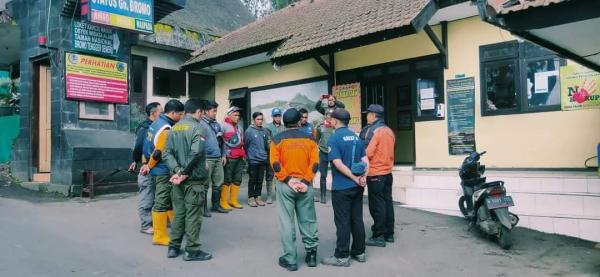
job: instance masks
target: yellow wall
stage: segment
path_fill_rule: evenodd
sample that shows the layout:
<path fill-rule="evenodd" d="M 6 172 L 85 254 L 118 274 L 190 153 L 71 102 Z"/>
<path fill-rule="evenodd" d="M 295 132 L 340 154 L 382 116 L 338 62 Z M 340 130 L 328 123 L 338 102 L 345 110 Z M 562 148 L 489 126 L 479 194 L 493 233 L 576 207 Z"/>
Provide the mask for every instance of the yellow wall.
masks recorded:
<path fill-rule="evenodd" d="M 450 22 L 448 26 L 449 54 L 449 69 L 444 71 L 445 79 L 453 79 L 456 73 L 475 77 L 476 85 L 476 115 L 475 124 L 477 149 L 489 151 L 483 161 L 488 167 L 517 168 L 581 168 L 585 159 L 595 155 L 596 144 L 600 142 L 600 109 L 563 112 L 562 111 L 499 116 L 481 117 L 479 85 L 479 46 L 515 39 L 508 33 L 483 22 L 477 17 Z M 302 62 L 282 67 L 280 71 L 275 72 L 269 62 L 262 64 L 216 74 L 216 100 L 221 103 L 220 118 L 224 117 L 229 89 L 261 86 L 325 75 L 325 73 L 313 59 Z M 436 47 L 422 31 L 420 34 L 394 39 L 363 47 L 335 53 L 336 70 L 340 71 L 360 67 L 428 55 L 437 53 Z M 463 156 L 452 156 L 448 155 L 447 121 L 415 122 L 416 166 L 428 168 L 457 168 L 462 160 Z M 410 143 L 399 138 L 397 143 Z M 435 26 L 434 31 L 439 34 L 439 26 Z"/>

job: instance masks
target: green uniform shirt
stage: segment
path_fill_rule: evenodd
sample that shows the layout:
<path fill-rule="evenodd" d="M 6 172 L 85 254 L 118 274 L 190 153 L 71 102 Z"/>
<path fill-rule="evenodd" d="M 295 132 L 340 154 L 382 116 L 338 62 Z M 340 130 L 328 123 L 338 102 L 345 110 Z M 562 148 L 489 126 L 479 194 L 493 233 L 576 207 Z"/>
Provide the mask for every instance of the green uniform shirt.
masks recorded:
<path fill-rule="evenodd" d="M 175 174 L 179 172 L 183 175 L 189 175 L 191 180 L 207 180 L 205 148 L 205 139 L 207 135 L 207 130 L 202 128 L 198 120 L 189 114 L 186 114 L 184 118 L 176 124 L 172 126 L 167 139 L 167 144 L 162 157 L 171 171 Z"/>
<path fill-rule="evenodd" d="M 334 128 L 332 127 L 325 127 L 325 123 L 321 121 L 321 123 L 317 125 L 316 132 L 316 138 L 320 152 L 327 153 L 329 152 L 328 147 L 328 143 L 329 139 L 334 132 Z"/>

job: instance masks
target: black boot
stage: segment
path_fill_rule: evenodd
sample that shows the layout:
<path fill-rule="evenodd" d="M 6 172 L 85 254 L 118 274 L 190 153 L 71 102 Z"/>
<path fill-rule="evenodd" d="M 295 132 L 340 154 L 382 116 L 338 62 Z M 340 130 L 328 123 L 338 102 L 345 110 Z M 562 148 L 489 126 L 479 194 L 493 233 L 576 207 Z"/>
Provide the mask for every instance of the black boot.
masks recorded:
<path fill-rule="evenodd" d="M 297 271 L 298 269 L 298 268 L 297 264 L 291 264 L 287 262 L 282 258 L 284 257 L 280 257 L 278 261 L 279 266 L 280 266 L 288 270 L 289 271 Z"/>
<path fill-rule="evenodd" d="M 326 187 L 326 179 L 321 178 L 320 183 L 320 194 L 321 194 L 320 198 L 320 202 L 324 204 L 327 202 L 326 199 L 327 188 Z"/>
<path fill-rule="evenodd" d="M 205 198 L 203 212 L 203 216 L 209 218 L 207 217 L 211 217 L 211 214 L 209 209 L 208 209 L 207 192 L 205 192 L 204 195 L 204 200 Z"/>
<path fill-rule="evenodd" d="M 203 251 L 192 252 L 188 252 L 186 251 L 183 256 L 183 260 L 188 261 L 204 261 L 212 259 L 212 255 Z"/>
<path fill-rule="evenodd" d="M 317 265 L 317 251 L 316 246 L 315 248 L 307 249 L 306 250 L 306 254 L 305 261 L 309 268 L 310 267 L 316 267 Z"/>
<path fill-rule="evenodd" d="M 167 257 L 170 258 L 175 258 L 179 256 L 180 254 L 180 249 L 178 248 L 173 247 L 169 247 Z"/>

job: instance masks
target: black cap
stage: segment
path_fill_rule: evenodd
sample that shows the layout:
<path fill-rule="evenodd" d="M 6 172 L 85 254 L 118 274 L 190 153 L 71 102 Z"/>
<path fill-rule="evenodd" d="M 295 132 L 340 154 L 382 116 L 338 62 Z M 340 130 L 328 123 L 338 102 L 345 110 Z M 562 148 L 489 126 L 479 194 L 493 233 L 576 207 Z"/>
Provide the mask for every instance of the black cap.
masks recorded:
<path fill-rule="evenodd" d="M 350 120 L 351 118 L 351 116 L 349 112 L 345 109 L 341 108 L 337 108 L 331 113 L 331 117 L 340 120 Z"/>
<path fill-rule="evenodd" d="M 287 126 L 297 124 L 300 120 L 302 115 L 301 114 L 298 110 L 294 108 L 290 108 L 285 111 L 282 118 L 285 125 Z"/>
<path fill-rule="evenodd" d="M 206 100 L 206 106 L 207 110 L 214 108 L 218 108 L 218 103 L 212 100 Z"/>
<path fill-rule="evenodd" d="M 367 110 L 362 112 L 363 114 L 368 113 L 370 112 L 375 113 L 379 115 L 383 115 L 384 113 L 384 109 L 381 105 L 377 104 L 372 104 L 368 106 Z"/>

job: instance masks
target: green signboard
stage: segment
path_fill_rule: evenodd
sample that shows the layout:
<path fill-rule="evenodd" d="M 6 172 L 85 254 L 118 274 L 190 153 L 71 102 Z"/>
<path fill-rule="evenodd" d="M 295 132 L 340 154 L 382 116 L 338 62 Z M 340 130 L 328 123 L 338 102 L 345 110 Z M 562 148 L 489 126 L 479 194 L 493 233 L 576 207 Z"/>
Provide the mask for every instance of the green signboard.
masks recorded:
<path fill-rule="evenodd" d="M 91 22 L 74 20 L 72 26 L 72 48 L 75 50 L 95 54 L 106 56 L 117 56 L 120 44 L 118 34 L 113 29 L 89 23 Z"/>
<path fill-rule="evenodd" d="M 447 82 L 447 108 L 449 155 L 463 155 L 471 152 L 476 151 L 474 127 L 475 115 L 475 84 L 473 76 L 468 78 L 464 78 L 449 80 Z"/>

